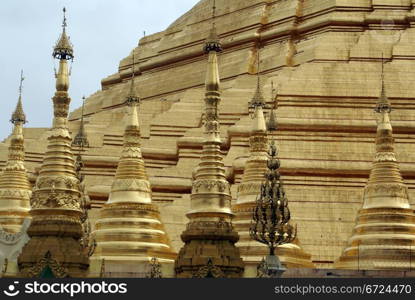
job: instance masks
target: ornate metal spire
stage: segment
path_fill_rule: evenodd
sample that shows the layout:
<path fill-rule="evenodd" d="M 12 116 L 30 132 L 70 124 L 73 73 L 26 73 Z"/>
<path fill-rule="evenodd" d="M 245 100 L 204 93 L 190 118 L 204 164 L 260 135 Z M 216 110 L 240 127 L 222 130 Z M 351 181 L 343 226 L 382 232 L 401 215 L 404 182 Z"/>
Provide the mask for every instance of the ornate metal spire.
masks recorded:
<path fill-rule="evenodd" d="M 260 49 L 258 46 L 257 51 L 257 84 L 255 93 L 252 99 L 249 104 L 249 110 L 251 111 L 255 111 L 257 107 L 260 107 L 265 108 L 266 104 L 266 102 L 264 98 L 261 85 L 260 66 Z"/>
<path fill-rule="evenodd" d="M 23 110 L 22 99 L 22 94 L 23 82 L 25 78 L 23 76 L 23 71 L 22 69 L 21 73 L 19 89 L 19 96 L 17 104 L 15 110 L 12 115 L 10 122 L 14 124 L 15 125 L 18 123 L 24 124 L 27 123 L 26 116 Z"/>
<path fill-rule="evenodd" d="M 250 228 L 250 234 L 253 239 L 261 243 L 268 245 L 271 256 L 275 255 L 275 248 L 279 245 L 290 243 L 296 239 L 296 228 L 289 224 L 290 218 L 290 211 L 288 207 L 288 201 L 283 186 L 279 171 L 280 166 L 280 162 L 277 156 L 277 149 L 273 140 L 268 151 L 269 157 L 267 164 L 268 169 L 265 175 L 265 183 L 261 184 L 261 189 L 253 215 L 253 221 Z"/>
<path fill-rule="evenodd" d="M 53 54 L 52 54 L 54 58 L 61 60 L 62 59 L 67 60 L 71 60 L 74 58 L 73 51 L 73 46 L 69 38 L 66 33 L 67 22 L 66 19 L 66 9 L 64 6 L 63 11 L 63 21 L 62 26 L 63 28 L 62 33 L 54 48 Z"/>
<path fill-rule="evenodd" d="M 271 86 L 272 84 L 272 89 L 273 105 L 271 109 L 269 119 L 267 123 L 267 128 L 269 132 L 277 131 L 277 122 L 276 111 L 278 107 L 278 94 L 277 90 L 274 89 L 274 85 L 272 81 Z M 274 95 L 275 93 L 275 97 Z"/>
<path fill-rule="evenodd" d="M 72 146 L 76 146 L 80 148 L 79 150 L 82 151 L 84 147 L 89 147 L 89 141 L 88 141 L 86 132 L 84 126 L 84 112 L 85 96 L 81 99 L 83 99 L 81 114 L 81 118 L 79 130 L 72 143 Z"/>

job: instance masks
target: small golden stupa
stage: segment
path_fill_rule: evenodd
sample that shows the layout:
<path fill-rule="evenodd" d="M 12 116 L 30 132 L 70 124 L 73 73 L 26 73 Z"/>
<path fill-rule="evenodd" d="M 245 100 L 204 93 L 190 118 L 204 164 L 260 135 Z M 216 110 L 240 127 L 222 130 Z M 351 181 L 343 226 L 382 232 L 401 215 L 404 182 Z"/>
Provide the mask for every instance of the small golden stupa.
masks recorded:
<path fill-rule="evenodd" d="M 392 108 L 386 93 L 384 79 L 384 64 L 382 61 L 382 83 L 381 94 L 376 107 L 377 119 L 376 152 L 369 179 L 364 191 L 363 206 L 358 213 L 353 233 L 346 246 L 341 256 L 335 263 L 335 268 L 342 269 L 365 270 L 409 270 L 414 267 L 415 247 L 415 215 L 409 204 L 408 188 L 403 181 L 394 150 L 394 142 L 392 126 L 390 120 L 390 115 Z"/>
<path fill-rule="evenodd" d="M 241 277 L 244 269 L 242 260 L 239 251 L 235 245 L 239 238 L 231 222 L 232 218 L 230 186 L 225 176 L 225 170 L 223 162 L 223 157 L 220 147 L 222 143 L 220 138 L 218 105 L 220 101 L 219 85 L 220 85 L 217 54 L 223 50 L 218 38 L 214 22 L 209 36 L 203 48 L 208 55 L 208 62 L 205 86 L 205 134 L 201 160 L 196 170 L 192 185 L 191 204 L 191 210 L 186 214 L 190 220 L 185 231 L 181 235 L 184 244 L 179 253 L 176 262 L 176 274 L 179 278 L 202 277 Z"/>
<path fill-rule="evenodd" d="M 152 203 L 151 189 L 140 147 L 140 127 L 138 118 L 137 107 L 140 101 L 134 90 L 134 57 L 130 92 L 125 102 L 129 105 L 129 114 L 124 133 L 124 144 L 114 180 L 108 200 L 101 209 L 92 234 L 97 246 L 92 257 L 94 261 L 105 262 L 105 272 L 120 275 L 119 270 L 123 270 L 124 275 L 129 272 L 145 276 L 152 260 L 156 259 L 161 265 L 170 264 L 171 273 L 176 255 L 172 249 L 163 225 L 157 205 Z"/>
<path fill-rule="evenodd" d="M 11 117 L 11 122 L 14 126 L 10 140 L 10 144 L 8 152 L 8 159 L 4 168 L 0 176 L 0 228 L 6 232 L 14 234 L 20 232 L 24 220 L 29 217 L 31 190 L 31 186 L 29 182 L 26 169 L 24 163 L 25 156 L 23 130 L 23 126 L 26 122 L 26 116 L 23 110 L 22 99 L 22 83 L 24 79 L 22 72 L 19 91 L 19 96 L 16 108 Z"/>

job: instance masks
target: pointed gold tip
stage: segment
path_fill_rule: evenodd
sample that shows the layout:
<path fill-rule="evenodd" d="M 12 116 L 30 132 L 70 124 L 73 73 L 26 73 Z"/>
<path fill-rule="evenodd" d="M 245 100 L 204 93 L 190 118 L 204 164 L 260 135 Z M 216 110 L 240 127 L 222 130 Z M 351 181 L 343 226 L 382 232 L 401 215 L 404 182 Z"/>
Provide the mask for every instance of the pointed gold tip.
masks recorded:
<path fill-rule="evenodd" d="M 23 124 L 27 123 L 26 116 L 23 110 L 22 100 L 22 96 L 23 82 L 25 78 L 24 79 L 23 73 L 23 69 L 21 72 L 19 88 L 19 96 L 17 104 L 15 110 L 12 115 L 10 122 L 14 124 L 19 124 L 17 123 Z"/>
<path fill-rule="evenodd" d="M 80 150 L 83 150 L 84 147 L 89 147 L 89 143 L 85 129 L 84 122 L 84 110 L 85 96 L 83 96 L 82 99 L 83 100 L 81 114 L 81 120 L 79 130 L 72 143 L 72 146 L 75 146 L 80 148 Z"/>
<path fill-rule="evenodd" d="M 380 113 L 389 113 L 392 111 L 392 107 L 388 98 L 386 94 L 385 82 L 384 67 L 385 62 L 382 53 L 382 60 L 381 79 L 381 93 L 376 106 L 375 108 L 375 112 Z"/>
<path fill-rule="evenodd" d="M 256 74 L 257 78 L 257 84 L 255 93 L 249 104 L 249 110 L 252 111 L 259 107 L 260 107 L 264 108 L 266 106 L 266 102 L 264 97 L 263 94 L 261 85 L 260 66 L 260 50 L 258 47 L 257 52 L 257 70 Z"/>
<path fill-rule="evenodd" d="M 128 94 L 126 98 L 126 101 L 127 105 L 139 105 L 140 103 L 140 98 L 137 94 L 136 90 L 135 89 L 135 53 L 133 49 L 132 58 L 132 72 L 130 85 L 130 89 Z"/>

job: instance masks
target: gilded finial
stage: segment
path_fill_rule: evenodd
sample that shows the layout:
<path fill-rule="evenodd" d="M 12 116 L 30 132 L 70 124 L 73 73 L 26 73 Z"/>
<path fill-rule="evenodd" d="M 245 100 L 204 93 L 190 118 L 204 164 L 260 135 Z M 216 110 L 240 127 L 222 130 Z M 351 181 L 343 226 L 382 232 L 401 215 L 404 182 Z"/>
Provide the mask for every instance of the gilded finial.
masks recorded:
<path fill-rule="evenodd" d="M 381 94 L 378 100 L 375 110 L 375 112 L 380 113 L 390 113 L 392 110 L 392 108 L 388 98 L 386 94 L 385 84 L 384 67 L 384 62 L 385 64 L 383 53 L 382 54 L 382 59 L 381 78 Z"/>
<path fill-rule="evenodd" d="M 73 52 L 73 47 L 70 41 L 68 36 L 66 34 L 67 21 L 66 16 L 66 9 L 64 6 L 63 11 L 63 20 L 62 24 L 63 30 L 61 35 L 59 39 L 54 48 L 53 54 L 52 54 L 54 58 L 61 60 L 73 60 L 74 57 Z"/>
<path fill-rule="evenodd" d="M 23 110 L 22 100 L 22 96 L 23 82 L 25 78 L 24 78 L 23 74 L 23 70 L 21 70 L 20 82 L 19 87 L 19 96 L 17 104 L 15 110 L 12 115 L 10 122 L 14 124 L 20 123 L 22 124 L 27 123 L 26 116 Z"/>
<path fill-rule="evenodd" d="M 130 90 L 126 100 L 127 105 L 137 105 L 140 103 L 140 99 L 137 95 L 134 87 L 135 71 L 135 54 L 133 49 L 132 58 L 132 73 L 130 86 Z"/>
<path fill-rule="evenodd" d="M 206 54 L 212 51 L 219 52 L 223 51 L 222 45 L 219 40 L 216 29 L 216 25 L 215 21 L 216 17 L 216 2 L 217 1 L 213 0 L 212 13 L 212 26 L 208 37 L 204 46 L 204 50 Z"/>

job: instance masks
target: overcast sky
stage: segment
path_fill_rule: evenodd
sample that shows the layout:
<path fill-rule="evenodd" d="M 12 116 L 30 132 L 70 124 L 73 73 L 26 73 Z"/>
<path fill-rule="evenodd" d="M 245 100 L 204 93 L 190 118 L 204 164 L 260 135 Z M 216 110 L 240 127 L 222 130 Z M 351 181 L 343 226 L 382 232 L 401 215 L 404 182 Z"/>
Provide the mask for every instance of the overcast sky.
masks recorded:
<path fill-rule="evenodd" d="M 100 80 L 117 72 L 119 61 L 127 56 L 143 35 L 143 30 L 148 34 L 162 31 L 196 4 L 199 0 L 163 0 L 159 1 L 149 0 L 1 0 L 0 13 L 0 142 L 9 135 L 12 127 L 9 121 L 18 97 L 20 70 L 24 70 L 25 78 L 23 90 L 23 105 L 29 122 L 26 127 L 50 127 L 52 118 L 52 105 L 51 98 L 55 92 L 52 54 L 52 49 L 61 32 L 62 14 L 63 5 L 67 8 L 68 33 L 74 46 L 75 60 L 72 69 L 70 92 L 72 100 L 70 111 L 80 106 L 82 95 L 87 96 L 100 89 Z"/>

